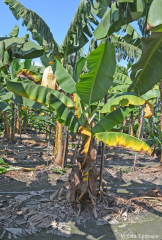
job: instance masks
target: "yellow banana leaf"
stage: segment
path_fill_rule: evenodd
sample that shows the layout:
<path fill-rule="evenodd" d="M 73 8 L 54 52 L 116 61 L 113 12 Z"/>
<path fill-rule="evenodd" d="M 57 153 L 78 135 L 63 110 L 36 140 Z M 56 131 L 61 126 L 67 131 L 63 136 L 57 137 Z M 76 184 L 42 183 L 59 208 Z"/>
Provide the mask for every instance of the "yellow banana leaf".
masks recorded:
<path fill-rule="evenodd" d="M 37 83 L 41 81 L 42 77 L 41 75 L 36 73 L 32 71 L 30 71 L 26 69 L 21 69 L 21 70 L 17 72 L 17 77 L 28 79 L 33 81 Z"/>
<path fill-rule="evenodd" d="M 126 134 L 114 132 L 100 132 L 102 133 L 98 133 L 95 135 L 98 140 L 104 142 L 106 145 L 116 147 L 120 147 L 118 146 L 124 147 L 131 150 L 131 151 L 142 152 L 149 154 L 151 154 L 151 150 L 149 146 L 144 142 L 132 136 Z"/>
<path fill-rule="evenodd" d="M 148 118 L 154 115 L 154 109 L 152 104 L 148 102 L 147 101 L 146 106 L 144 109 L 144 114 L 145 112 L 144 118 Z"/>
<path fill-rule="evenodd" d="M 75 114 L 78 119 L 81 117 L 82 112 L 82 108 L 80 103 L 80 99 L 78 95 L 75 93 L 72 95 L 73 100 L 75 104 Z"/>
<path fill-rule="evenodd" d="M 81 189 L 83 190 L 81 194 L 78 199 L 78 200 L 82 200 L 81 199 L 85 193 L 87 189 L 88 185 L 89 173 L 89 171 L 83 173 L 83 177 L 81 178 L 83 178 L 83 182 L 81 184 Z"/>
<path fill-rule="evenodd" d="M 84 142 L 83 145 L 83 149 L 81 153 L 81 154 L 85 154 L 85 156 L 84 160 L 82 164 L 83 167 L 85 163 L 87 158 L 90 145 L 91 139 L 92 134 L 91 133 L 90 129 L 86 127 L 81 126 L 79 130 L 79 134 L 80 133 L 87 136 L 87 138 Z"/>

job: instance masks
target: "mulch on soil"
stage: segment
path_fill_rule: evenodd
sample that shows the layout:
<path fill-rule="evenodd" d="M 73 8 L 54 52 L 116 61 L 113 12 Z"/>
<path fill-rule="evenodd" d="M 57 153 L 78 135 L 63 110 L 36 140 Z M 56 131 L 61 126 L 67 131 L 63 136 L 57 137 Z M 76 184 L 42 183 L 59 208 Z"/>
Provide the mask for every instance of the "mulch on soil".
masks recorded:
<path fill-rule="evenodd" d="M 160 161 L 156 158 L 152 158 L 147 156 L 139 155 L 137 164 L 136 171 L 131 171 L 134 155 L 127 151 L 121 151 L 121 149 L 107 148 L 105 153 L 104 184 L 101 202 L 99 195 L 97 198 L 96 213 L 97 211 L 97 218 L 94 217 L 92 210 L 89 206 L 83 206 L 80 214 L 78 217 L 78 205 L 67 201 L 64 194 L 58 198 L 53 198 L 44 190 L 51 189 L 58 190 L 66 181 L 71 171 L 68 167 L 63 175 L 58 175 L 51 170 L 56 167 L 52 163 L 53 157 L 46 154 L 47 146 L 47 142 L 42 136 L 34 139 L 32 135 L 27 134 L 23 136 L 22 144 L 18 142 L 16 145 L 11 145 L 2 138 L 0 140 L 1 144 L 0 151 L 0 155 L 5 161 L 14 166 L 32 167 L 34 170 L 9 171 L 0 176 L 0 192 L 4 192 L 11 191 L 10 185 L 13 193 L 15 191 L 19 192 L 21 184 L 23 184 L 24 191 L 28 190 L 27 193 L 18 194 L 11 199 L 2 199 L 1 193 L 0 210 L 0 240 L 6 236 L 11 239 L 43 231 L 47 233 L 69 237 L 71 236 L 71 226 L 74 221 L 78 224 L 83 224 L 87 221 L 93 221 L 96 225 L 116 224 L 121 221 L 128 222 L 132 222 L 141 221 L 140 214 L 147 214 L 147 212 L 153 212 L 157 215 L 162 215 L 162 173 L 161 169 L 155 166 Z M 126 194 L 111 193 L 106 187 L 121 188 L 125 186 L 131 187 L 138 186 L 139 189 L 135 192 L 130 191 Z M 72 147 L 69 149 L 68 162 L 70 162 L 74 148 Z M 149 190 L 142 190 L 143 185 L 153 188 Z M 99 167 L 100 162 L 98 157 L 96 168 Z"/>

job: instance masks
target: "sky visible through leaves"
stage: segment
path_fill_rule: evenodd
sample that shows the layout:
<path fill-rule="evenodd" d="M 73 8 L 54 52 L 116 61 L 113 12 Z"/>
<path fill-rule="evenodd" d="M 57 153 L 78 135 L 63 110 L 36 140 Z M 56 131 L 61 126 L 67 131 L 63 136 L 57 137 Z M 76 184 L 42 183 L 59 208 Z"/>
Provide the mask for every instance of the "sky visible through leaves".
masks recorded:
<path fill-rule="evenodd" d="M 25 7 L 34 11 L 44 19 L 44 20 L 50 28 L 52 33 L 53 33 L 54 38 L 59 45 L 61 44 L 67 32 L 69 26 L 76 11 L 79 4 L 80 0 L 69 0 L 71 1 L 63 0 L 45 0 L 47 1 L 41 0 L 19 0 Z M 9 8 L 4 2 L 4 0 L 1 0 L 0 3 L 1 24 L 0 25 L 0 37 L 4 36 L 9 35 L 12 29 L 15 25 L 18 25 L 20 29 L 19 33 L 19 37 L 22 37 L 29 33 L 26 28 L 22 26 L 22 20 L 21 18 L 18 22 L 15 18 Z M 131 24 L 135 27 L 139 33 L 139 29 L 137 23 L 135 23 Z M 126 65 L 126 61 L 122 61 L 121 60 L 120 65 Z M 85 52 L 87 52 L 88 47 L 88 43 L 84 48 Z M 36 59 L 37 64 L 40 64 L 40 60 Z"/>

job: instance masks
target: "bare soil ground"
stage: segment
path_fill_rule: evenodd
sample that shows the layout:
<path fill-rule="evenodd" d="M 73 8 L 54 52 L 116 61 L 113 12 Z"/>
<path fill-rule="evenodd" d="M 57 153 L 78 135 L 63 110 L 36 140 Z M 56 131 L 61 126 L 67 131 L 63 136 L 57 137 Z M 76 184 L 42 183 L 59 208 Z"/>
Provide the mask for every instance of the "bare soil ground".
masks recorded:
<path fill-rule="evenodd" d="M 72 169 L 67 168 L 65 174 L 61 175 L 53 172 L 54 167 L 53 162 L 52 151 L 53 147 L 51 145 L 51 155 L 47 157 L 47 141 L 43 134 L 23 134 L 21 143 L 17 135 L 17 143 L 12 145 L 0 137 L 0 155 L 6 163 L 13 166 L 29 168 L 31 169 L 10 171 L 0 176 L 0 239 L 44 239 L 45 235 L 47 239 L 63 239 L 67 237 L 74 239 L 109 239 L 121 239 L 122 229 L 133 223 L 144 223 L 151 222 L 158 217 L 156 224 L 157 228 L 162 223 L 161 219 L 162 213 L 162 170 L 158 167 L 160 160 L 146 155 L 138 154 L 138 158 L 135 172 L 132 171 L 134 157 L 134 153 L 120 148 L 106 148 L 105 154 L 104 173 L 103 177 L 104 189 L 101 202 L 98 195 L 96 210 L 99 218 L 95 219 L 91 209 L 87 206 L 82 209 L 80 216 L 78 216 L 78 206 L 72 203 L 67 202 L 64 194 L 59 200 L 53 200 L 51 195 L 65 183 Z M 69 147 L 68 162 L 70 163 L 75 142 L 71 142 Z M 100 164 L 100 156 L 97 157 L 96 166 L 99 170 Z M 162 239 L 162 234 L 159 227 L 156 233 L 161 235 L 158 239 Z M 112 227 L 117 225 L 122 226 L 117 229 Z M 132 233 L 136 230 L 131 229 Z"/>

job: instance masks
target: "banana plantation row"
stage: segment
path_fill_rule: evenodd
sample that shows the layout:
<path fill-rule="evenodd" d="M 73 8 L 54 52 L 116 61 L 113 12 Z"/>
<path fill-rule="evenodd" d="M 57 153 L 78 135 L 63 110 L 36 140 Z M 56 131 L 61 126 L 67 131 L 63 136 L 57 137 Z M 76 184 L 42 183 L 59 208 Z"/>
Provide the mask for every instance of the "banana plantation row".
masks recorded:
<path fill-rule="evenodd" d="M 97 154 L 101 147 L 102 141 L 101 168 L 101 179 L 102 177 L 104 146 L 124 147 L 137 152 L 143 152 L 148 154 L 155 153 L 160 156 L 162 165 L 162 153 L 161 149 L 162 139 L 162 30 L 161 1 L 155 0 L 150 1 L 146 0 L 117 1 L 101 0 L 81 0 L 77 10 L 64 39 L 60 47 L 56 42 L 49 28 L 42 18 L 32 11 L 26 8 L 16 0 L 5 0 L 16 19 L 23 18 L 23 24 L 31 34 L 32 38 L 36 43 L 29 39 L 29 35 L 18 37 L 19 30 L 18 25 L 14 27 L 9 36 L 0 38 L 0 90 L 1 132 L 7 140 L 14 142 L 15 130 L 19 135 L 24 131 L 36 129 L 49 135 L 54 134 L 55 142 L 54 149 L 55 163 L 65 167 L 69 134 L 79 139 L 80 149 L 76 148 L 77 165 L 72 170 L 73 179 L 67 192 L 68 201 L 83 201 L 88 197 L 94 207 L 96 203 L 97 183 L 98 174 L 94 166 Z M 130 25 L 134 20 L 138 22 L 141 31 L 141 35 Z M 43 66 L 35 66 L 31 60 L 39 56 Z M 116 63 L 123 59 L 127 59 L 127 67 L 121 67 Z M 83 46 L 89 42 L 88 54 L 83 51 Z M 74 180 L 78 176 L 78 185 Z"/>

